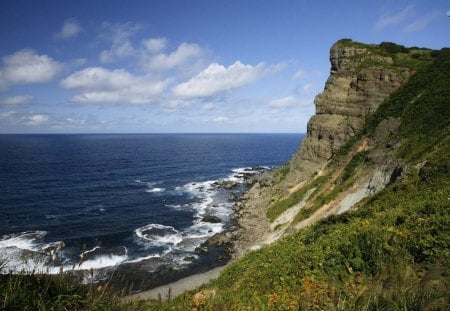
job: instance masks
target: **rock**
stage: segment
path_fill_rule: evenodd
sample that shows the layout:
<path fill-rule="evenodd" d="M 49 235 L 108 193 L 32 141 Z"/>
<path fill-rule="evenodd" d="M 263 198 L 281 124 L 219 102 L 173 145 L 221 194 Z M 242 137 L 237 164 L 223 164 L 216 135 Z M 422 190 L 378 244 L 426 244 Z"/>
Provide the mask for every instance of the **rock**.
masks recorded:
<path fill-rule="evenodd" d="M 227 236 L 225 232 L 219 232 L 221 233 L 217 233 L 211 237 L 200 246 L 203 247 L 209 247 L 215 245 L 222 245 L 227 244 L 231 242 L 231 238 Z"/>
<path fill-rule="evenodd" d="M 378 65 L 368 66 L 360 66 L 361 62 L 374 60 L 379 63 L 392 64 L 392 58 L 374 54 L 361 44 L 344 44 L 338 41 L 330 50 L 331 73 L 326 83 L 324 91 L 315 97 L 316 114 L 309 121 L 307 127 L 307 135 L 300 148 L 291 161 L 291 172 L 295 172 L 297 181 L 306 179 L 323 168 L 326 164 L 351 137 L 360 132 L 364 125 L 366 116 L 375 111 L 387 96 L 406 82 L 412 73 L 409 69 Z M 391 122 L 380 130 L 380 135 L 387 134 L 396 130 L 397 123 Z"/>
<path fill-rule="evenodd" d="M 212 215 L 205 215 L 202 219 L 203 222 L 214 223 L 220 223 L 222 221 L 219 217 Z"/>
<path fill-rule="evenodd" d="M 195 257 L 193 256 L 185 256 L 183 260 L 187 262 L 193 262 L 195 259 Z"/>

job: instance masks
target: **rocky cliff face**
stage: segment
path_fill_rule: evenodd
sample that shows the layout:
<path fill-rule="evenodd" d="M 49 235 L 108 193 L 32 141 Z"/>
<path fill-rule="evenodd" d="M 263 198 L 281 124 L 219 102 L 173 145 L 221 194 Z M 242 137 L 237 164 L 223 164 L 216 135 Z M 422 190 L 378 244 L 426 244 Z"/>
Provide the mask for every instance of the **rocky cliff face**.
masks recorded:
<path fill-rule="evenodd" d="M 348 140 L 363 128 L 366 116 L 370 113 L 375 111 L 385 98 L 405 82 L 411 74 L 410 69 L 393 66 L 393 61 L 391 57 L 379 55 L 363 45 L 359 45 L 340 41 L 333 45 L 330 51 L 331 73 L 326 83 L 324 91 L 315 97 L 316 113 L 310 120 L 307 127 L 307 135 L 300 148 L 291 161 L 291 167 L 296 181 L 303 180 L 322 169 L 327 163 Z"/>

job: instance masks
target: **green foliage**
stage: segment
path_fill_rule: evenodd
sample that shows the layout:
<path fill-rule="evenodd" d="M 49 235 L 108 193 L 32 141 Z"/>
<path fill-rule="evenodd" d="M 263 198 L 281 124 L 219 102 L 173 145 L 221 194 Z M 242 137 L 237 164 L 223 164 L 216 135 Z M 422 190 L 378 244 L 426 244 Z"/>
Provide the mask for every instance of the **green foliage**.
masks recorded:
<path fill-rule="evenodd" d="M 286 198 L 277 201 L 270 206 L 267 211 L 267 215 L 268 219 L 272 222 L 280 215 L 285 211 L 294 205 L 300 202 L 308 191 L 319 186 L 325 182 L 329 178 L 326 176 L 320 176 L 310 183 L 306 185 L 292 194 Z"/>
<path fill-rule="evenodd" d="M 450 49 L 441 49 L 443 50 L 430 54 L 435 58 L 432 63 L 418 70 L 416 74 L 410 78 L 409 82 L 395 92 L 386 100 L 382 104 L 374 114 L 368 116 L 364 130 L 365 134 L 372 133 L 381 120 L 391 117 L 397 118 L 401 118 L 400 135 L 409 139 L 399 148 L 398 155 L 408 161 L 416 161 L 421 159 L 429 150 L 433 146 L 435 146 L 447 136 L 450 123 L 450 102 L 448 97 L 450 81 Z"/>
<path fill-rule="evenodd" d="M 343 183 L 350 179 L 350 178 L 354 173 L 356 168 L 366 160 L 368 152 L 357 152 L 353 157 L 346 166 L 343 171 L 339 179 L 341 183 Z"/>
<path fill-rule="evenodd" d="M 0 305 L 3 310 L 120 310 L 117 300 L 106 293 L 107 286 L 99 288 L 95 285 L 87 286 L 82 285 L 80 279 L 70 274 L 49 275 L 35 274 L 22 274 L 16 275 L 9 274 L 5 275 L 0 275 Z"/>
<path fill-rule="evenodd" d="M 280 181 L 285 179 L 286 175 L 290 172 L 290 165 L 288 162 L 287 164 L 279 168 L 275 173 L 278 177 Z"/>
<path fill-rule="evenodd" d="M 382 50 L 387 52 L 388 53 L 392 54 L 399 53 L 408 53 L 409 51 L 409 49 L 402 45 L 400 45 L 390 42 L 381 42 L 379 46 Z"/>

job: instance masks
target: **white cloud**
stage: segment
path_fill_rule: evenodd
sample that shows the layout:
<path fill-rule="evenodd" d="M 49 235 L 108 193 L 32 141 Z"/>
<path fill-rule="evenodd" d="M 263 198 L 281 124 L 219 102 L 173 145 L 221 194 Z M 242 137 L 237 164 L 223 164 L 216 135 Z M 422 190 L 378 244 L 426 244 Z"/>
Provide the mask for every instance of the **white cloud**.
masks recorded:
<path fill-rule="evenodd" d="M 204 110 L 211 111 L 217 109 L 217 106 L 215 104 L 211 103 L 207 103 L 202 106 L 202 107 Z"/>
<path fill-rule="evenodd" d="M 55 34 L 55 38 L 62 39 L 67 39 L 75 37 L 82 31 L 82 27 L 80 25 L 76 20 L 72 18 L 73 19 L 67 19 L 64 23 L 61 29 L 58 33 Z"/>
<path fill-rule="evenodd" d="M 295 97 L 291 96 L 281 98 L 272 100 L 269 104 L 269 107 L 272 108 L 285 108 L 294 106 L 296 104 L 297 100 Z"/>
<path fill-rule="evenodd" d="M 406 32 L 414 32 L 419 31 L 427 27 L 431 22 L 440 17 L 446 18 L 442 12 L 440 11 L 433 11 L 415 20 L 406 26 L 403 30 Z"/>
<path fill-rule="evenodd" d="M 149 38 L 151 39 L 146 39 L 142 41 L 142 43 L 146 49 L 147 50 L 152 53 L 156 53 L 160 52 L 166 48 L 167 44 L 167 39 L 165 38 Z"/>
<path fill-rule="evenodd" d="M 17 96 L 13 96 L 1 99 L 0 100 L 0 104 L 7 105 L 18 105 L 28 103 L 33 100 L 33 96 L 27 95 L 19 95 Z"/>
<path fill-rule="evenodd" d="M 49 117 L 48 115 L 40 114 L 33 114 L 35 115 L 31 115 L 26 122 L 27 125 L 40 125 L 49 121 Z"/>
<path fill-rule="evenodd" d="M 312 83 L 305 83 L 307 84 L 303 85 L 303 91 L 306 92 L 310 91 L 313 85 Z"/>
<path fill-rule="evenodd" d="M 34 50 L 24 49 L 2 58 L 3 67 L 0 70 L 0 85 L 22 84 L 35 83 L 43 83 L 51 80 L 62 70 L 62 64 L 54 60 L 50 57 L 46 55 L 38 55 Z"/>
<path fill-rule="evenodd" d="M 225 123 L 229 121 L 229 118 L 225 116 L 219 116 L 213 119 L 213 121 L 217 123 Z"/>
<path fill-rule="evenodd" d="M 135 54 L 135 50 L 129 40 L 133 36 L 139 31 L 142 27 L 134 23 L 129 22 L 127 23 L 120 23 L 112 24 L 114 23 L 103 22 L 101 26 L 100 33 L 100 38 L 108 42 L 112 43 L 111 48 L 107 50 L 104 50 L 100 53 L 99 58 L 102 63 L 111 62 L 117 58 L 121 58 L 131 56 Z"/>
<path fill-rule="evenodd" d="M 99 67 L 89 67 L 72 74 L 60 82 L 62 87 L 70 89 L 79 89 L 80 93 L 73 97 L 73 101 L 81 103 L 123 103 L 140 104 L 149 103 L 164 91 L 168 81 L 156 81 L 146 76 L 136 76 L 122 69 L 110 70 Z"/>
<path fill-rule="evenodd" d="M 374 26 L 375 30 L 379 31 L 385 28 L 385 27 L 394 26 L 402 22 L 411 15 L 415 7 L 414 5 L 409 5 L 399 12 L 391 14 L 385 14 L 380 17 Z"/>
<path fill-rule="evenodd" d="M 186 82 L 180 84 L 173 88 L 173 91 L 175 95 L 183 97 L 205 97 L 215 95 L 221 92 L 241 87 L 259 79 L 265 74 L 265 65 L 261 63 L 255 66 L 243 64 L 239 61 L 236 61 L 235 63 L 226 68 L 222 65 L 215 63 L 210 64 L 210 65 L 196 76 Z"/>
<path fill-rule="evenodd" d="M 101 67 L 88 67 L 72 74 L 63 80 L 62 79 L 61 85 L 66 88 L 100 89 L 114 89 L 123 87 L 127 87 L 134 83 L 134 77 L 128 72 L 122 69 L 110 70 L 105 69 Z"/>
<path fill-rule="evenodd" d="M 288 96 L 281 98 L 275 99 L 270 102 L 268 106 L 270 108 L 278 109 L 282 109 L 296 107 L 303 107 L 310 106 L 314 103 L 312 98 L 306 98 L 293 96 L 291 95 L 292 96 Z"/>
<path fill-rule="evenodd" d="M 299 80 L 303 78 L 305 74 L 305 71 L 301 69 L 297 70 L 294 74 L 293 79 L 295 80 Z"/>
<path fill-rule="evenodd" d="M 160 53 L 156 55 L 152 55 L 148 60 L 144 59 L 143 61 L 149 69 L 160 70 L 169 70 L 201 57 L 203 52 L 200 46 L 196 44 L 186 43 L 181 43 L 178 47 L 174 52 L 168 54 L 164 53 Z"/>
<path fill-rule="evenodd" d="M 6 119 L 10 117 L 15 115 L 17 113 L 14 111 L 8 111 L 6 112 L 1 112 L 0 115 L 0 119 Z"/>

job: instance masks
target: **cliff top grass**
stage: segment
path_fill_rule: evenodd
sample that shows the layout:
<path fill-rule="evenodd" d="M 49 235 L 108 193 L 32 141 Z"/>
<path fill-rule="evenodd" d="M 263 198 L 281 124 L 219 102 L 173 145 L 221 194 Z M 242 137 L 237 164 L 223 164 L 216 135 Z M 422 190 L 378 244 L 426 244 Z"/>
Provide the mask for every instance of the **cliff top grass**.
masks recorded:
<path fill-rule="evenodd" d="M 373 67 L 379 67 L 395 69 L 403 68 L 416 69 L 430 63 L 433 59 L 432 55 L 433 50 L 417 47 L 407 47 L 390 42 L 382 42 L 379 44 L 367 44 L 354 41 L 350 39 L 341 39 L 333 46 L 350 47 L 361 48 L 365 49 L 373 55 L 378 55 L 384 57 L 388 57 L 392 59 L 392 63 L 384 61 L 383 59 L 378 59 L 373 57 L 364 59 L 362 63 L 358 67 L 359 70 L 364 68 Z"/>

